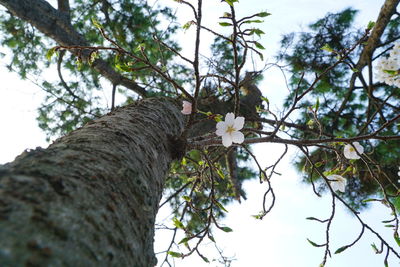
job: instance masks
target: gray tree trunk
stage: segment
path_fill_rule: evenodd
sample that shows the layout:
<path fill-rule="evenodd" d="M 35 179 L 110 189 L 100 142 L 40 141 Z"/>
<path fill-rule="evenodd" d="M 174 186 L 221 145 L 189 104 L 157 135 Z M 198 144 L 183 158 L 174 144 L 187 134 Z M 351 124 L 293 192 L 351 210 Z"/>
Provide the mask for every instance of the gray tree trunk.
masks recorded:
<path fill-rule="evenodd" d="M 177 154 L 175 140 L 183 130 L 183 118 L 174 102 L 166 99 L 149 99 L 117 110 L 87 125 L 56 141 L 46 149 L 38 148 L 18 156 L 14 162 L 0 166 L 0 266 L 155 266 L 156 260 L 153 250 L 154 223 L 166 175 L 171 162 Z"/>

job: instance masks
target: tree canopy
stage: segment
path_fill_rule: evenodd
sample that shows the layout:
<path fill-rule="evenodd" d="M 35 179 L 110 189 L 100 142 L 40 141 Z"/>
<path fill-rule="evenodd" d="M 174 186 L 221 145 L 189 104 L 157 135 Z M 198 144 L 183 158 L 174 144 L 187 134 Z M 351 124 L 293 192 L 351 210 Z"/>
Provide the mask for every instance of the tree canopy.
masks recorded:
<path fill-rule="evenodd" d="M 164 263 L 169 264 L 169 257 L 186 257 L 196 252 L 205 262 L 209 261 L 199 248 L 199 244 L 206 239 L 214 241 L 213 232 L 217 230 L 231 232 L 230 227 L 219 225 L 219 220 L 226 215 L 225 204 L 246 199 L 246 192 L 242 185 L 245 180 L 256 179 L 268 185 L 260 213 L 254 217 L 262 220 L 274 206 L 275 195 L 271 181 L 282 158 L 286 155 L 288 146 L 295 146 L 301 154 L 295 161 L 300 174 L 317 195 L 328 192 L 332 197 L 331 215 L 328 219 L 308 218 L 326 225 L 326 242 L 321 245 L 309 240 L 313 246 L 326 248 L 321 262 L 324 266 L 331 252 L 329 230 L 335 214 L 335 203 L 343 203 L 360 223 L 361 233 L 354 241 L 332 252 L 339 253 L 359 242 L 365 230 L 374 233 L 382 246 L 375 249 L 377 253 L 386 253 L 385 265 L 389 254 L 400 258 L 399 249 L 393 247 L 358 215 L 372 201 L 382 203 L 382 208 L 389 208 L 393 217 L 384 223 L 393 229 L 393 238 L 400 246 L 398 213 L 400 209 L 399 185 L 400 125 L 400 93 L 398 85 L 400 63 L 398 39 L 400 38 L 398 0 L 385 0 L 377 20 L 359 29 L 352 25 L 358 10 L 349 8 L 337 13 L 331 13 L 309 25 L 307 31 L 283 36 L 276 64 L 288 77 L 287 86 L 289 91 L 284 104 L 278 112 L 272 109 L 273 104 L 259 85 L 272 62 L 265 62 L 266 51 L 259 39 L 266 33 L 259 27 L 270 14 L 265 10 L 242 17 L 236 14 L 241 4 L 237 0 L 216 2 L 222 9 L 217 25 L 205 23 L 201 0 L 195 2 L 177 1 L 181 8 L 191 12 L 193 18 L 184 25 L 177 25 L 176 15 L 171 8 L 147 1 L 109 0 L 58 0 L 56 5 L 43 0 L 0 0 L 5 9 L 0 12 L 1 45 L 9 49 L 11 57 L 6 67 L 19 74 L 22 79 L 30 78 L 47 93 L 46 100 L 39 109 L 38 124 L 52 139 L 65 135 L 118 108 L 149 98 L 172 98 L 184 104 L 185 127 L 179 136 L 171 137 L 175 145 L 169 173 L 166 178 L 162 206 L 168 203 L 173 211 L 174 232 L 183 231 L 186 237 L 181 240 L 173 240 L 167 250 Z M 250 147 L 258 143 L 277 143 L 286 148 L 272 166 L 261 166 Z M 193 31 L 192 52 L 183 52 L 181 41 L 177 37 L 182 31 Z M 212 36 L 207 50 L 202 50 L 204 34 Z M 50 67 L 59 76 L 55 79 L 46 73 Z M 103 87 L 109 87 L 109 94 L 104 98 Z M 248 167 L 250 160 L 258 167 L 254 170 Z M 254 69 L 255 61 L 264 67 Z M 376 78 L 376 71 L 383 73 Z"/>

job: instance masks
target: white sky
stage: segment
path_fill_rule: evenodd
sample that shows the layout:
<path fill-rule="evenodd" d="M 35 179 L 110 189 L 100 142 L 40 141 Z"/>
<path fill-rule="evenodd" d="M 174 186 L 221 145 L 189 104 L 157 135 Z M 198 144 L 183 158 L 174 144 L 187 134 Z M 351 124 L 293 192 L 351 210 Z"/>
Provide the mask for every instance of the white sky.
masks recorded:
<path fill-rule="evenodd" d="M 220 247 L 224 248 L 227 256 L 234 256 L 238 259 L 231 265 L 235 267 L 246 266 L 294 267 L 303 267 L 318 266 L 322 259 L 324 250 L 312 247 L 305 239 L 309 238 L 317 243 L 323 243 L 325 232 L 319 223 L 305 220 L 309 216 L 325 218 L 330 214 L 330 197 L 317 198 L 313 193 L 311 188 L 301 183 L 299 176 L 292 168 L 289 155 L 277 170 L 283 175 L 274 177 L 272 182 L 278 199 L 273 210 L 263 221 L 256 220 L 250 216 L 256 214 L 261 210 L 262 198 L 266 185 L 261 185 L 257 182 L 248 182 L 244 185 L 249 199 L 240 205 L 236 203 L 228 206 L 229 213 L 223 223 L 233 229 L 233 233 L 222 233 L 215 230 L 215 237 Z M 261 43 L 267 48 L 263 55 L 267 58 L 272 58 L 279 45 L 280 37 L 285 33 L 305 29 L 306 25 L 330 12 L 339 11 L 350 6 L 361 10 L 357 18 L 358 25 L 367 25 L 368 21 L 375 20 L 384 0 L 338 0 L 334 1 L 300 0 L 272 0 L 268 1 L 256 0 L 241 0 L 238 6 L 240 15 L 247 15 L 266 10 L 272 14 L 261 27 L 266 34 Z M 38 146 L 46 146 L 45 136 L 37 126 L 35 119 L 37 115 L 36 111 L 45 94 L 30 82 L 21 80 L 14 74 L 7 71 L 4 67 L 4 63 L 0 63 L 0 123 L 1 127 L 0 144 L 0 164 L 11 161 L 26 148 L 34 148 Z M 378 241 L 367 233 L 358 245 L 328 259 L 327 267 L 363 266 L 368 267 L 383 266 L 383 256 L 373 254 L 370 244 Z M 332 227 L 331 239 L 332 253 L 338 248 L 353 241 L 360 231 L 357 222 L 339 204 L 337 214 Z M 281 76 L 277 70 L 266 73 L 262 89 L 265 96 L 274 101 L 278 101 L 286 90 Z M 378 222 L 388 218 L 389 212 L 382 206 L 375 206 L 363 214 L 367 222 L 378 227 L 379 232 L 391 240 L 391 231 Z M 269 144 L 263 144 L 253 147 L 263 165 L 275 159 L 271 157 L 279 147 Z M 207 4 L 204 9 L 205 21 L 209 26 L 215 24 L 215 19 L 225 11 L 216 4 L 217 8 L 209 4 L 220 2 L 204 0 Z M 176 261 L 176 266 L 220 266 L 215 263 L 208 265 L 195 255 L 187 259 Z M 156 238 L 156 251 L 163 250 L 168 242 L 167 235 L 159 232 Z M 182 40 L 182 45 L 189 46 L 190 32 Z M 213 253 L 205 249 L 205 254 L 211 261 Z M 183 16 L 189 11 L 178 9 L 178 14 Z M 168 216 L 167 211 L 163 211 L 159 218 Z M 392 267 L 400 262 L 392 259 Z M 188 19 L 182 18 L 183 24 Z"/>

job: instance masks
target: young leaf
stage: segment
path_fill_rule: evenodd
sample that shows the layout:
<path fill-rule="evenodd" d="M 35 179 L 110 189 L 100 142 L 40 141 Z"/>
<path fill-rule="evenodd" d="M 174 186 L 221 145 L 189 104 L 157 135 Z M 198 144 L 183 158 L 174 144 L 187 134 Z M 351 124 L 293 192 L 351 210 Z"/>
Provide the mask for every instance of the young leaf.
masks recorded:
<path fill-rule="evenodd" d="M 219 22 L 219 26 L 220 25 L 224 27 L 233 25 L 231 23 L 223 22 Z"/>
<path fill-rule="evenodd" d="M 208 236 L 211 241 L 215 243 L 215 240 L 213 236 L 210 235 Z"/>
<path fill-rule="evenodd" d="M 257 14 L 257 16 L 262 17 L 270 16 L 271 14 L 272 13 L 265 12 L 261 12 Z"/>
<path fill-rule="evenodd" d="M 307 240 L 312 246 L 317 247 L 321 247 L 324 245 L 319 245 L 307 238 Z"/>
<path fill-rule="evenodd" d="M 186 196 L 182 196 L 183 199 L 188 202 L 192 201 L 192 199 L 190 197 L 185 195 Z"/>
<path fill-rule="evenodd" d="M 183 224 L 180 220 L 175 217 L 173 219 L 173 223 L 175 227 L 182 229 L 184 229 L 184 225 Z"/>
<path fill-rule="evenodd" d="M 249 24 L 252 23 L 261 23 L 265 21 L 262 20 L 247 20 L 242 23 L 245 23 Z"/>
<path fill-rule="evenodd" d="M 231 6 L 233 7 L 233 3 L 236 2 L 238 2 L 238 0 L 225 0 L 225 2 L 226 2 Z"/>
<path fill-rule="evenodd" d="M 208 257 L 207 259 L 205 256 L 204 256 L 200 254 L 199 254 L 202 259 L 207 263 L 209 263 Z"/>
<path fill-rule="evenodd" d="M 370 21 L 367 26 L 367 29 L 370 30 L 374 27 L 376 23 L 374 21 Z"/>
<path fill-rule="evenodd" d="M 50 61 L 56 50 L 56 47 L 52 47 L 54 48 L 49 49 L 46 54 L 46 59 Z"/>
<path fill-rule="evenodd" d="M 193 21 L 190 21 L 186 23 L 181 27 L 185 30 L 188 30 L 189 29 L 192 24 L 193 26 Z"/>
<path fill-rule="evenodd" d="M 166 252 L 173 257 L 177 257 L 178 258 L 182 257 L 182 254 L 177 252 L 171 251 Z"/>
<path fill-rule="evenodd" d="M 227 213 L 229 212 L 224 208 L 222 204 L 217 201 L 213 202 L 221 209 Z"/>
<path fill-rule="evenodd" d="M 217 173 L 223 180 L 225 177 L 225 176 L 221 169 L 219 168 L 217 169 Z"/>
<path fill-rule="evenodd" d="M 94 18 L 91 19 L 91 20 L 93 24 L 96 28 L 101 29 L 103 28 L 99 22 Z"/>
<path fill-rule="evenodd" d="M 186 237 L 182 239 L 178 244 L 186 243 L 191 239 L 188 237 Z"/>
<path fill-rule="evenodd" d="M 375 243 L 371 244 L 371 246 L 376 254 L 378 254 L 379 251 L 378 250 L 375 244 L 373 244 Z"/>
<path fill-rule="evenodd" d="M 330 44 L 326 44 L 322 47 L 321 48 L 321 49 L 331 53 L 335 52 L 334 51 L 329 45 Z"/>
<path fill-rule="evenodd" d="M 400 239 L 396 233 L 394 236 L 394 238 L 395 240 L 399 247 L 400 247 Z"/>
<path fill-rule="evenodd" d="M 222 227 L 221 230 L 223 230 L 225 232 L 232 232 L 233 230 L 231 228 L 227 227 Z"/>
<path fill-rule="evenodd" d="M 255 46 L 259 49 L 260 49 L 264 50 L 265 48 L 258 42 L 254 42 Z"/>
<path fill-rule="evenodd" d="M 335 251 L 335 254 L 338 254 L 342 252 L 348 248 L 350 246 L 347 245 L 342 247 L 341 247 Z"/>

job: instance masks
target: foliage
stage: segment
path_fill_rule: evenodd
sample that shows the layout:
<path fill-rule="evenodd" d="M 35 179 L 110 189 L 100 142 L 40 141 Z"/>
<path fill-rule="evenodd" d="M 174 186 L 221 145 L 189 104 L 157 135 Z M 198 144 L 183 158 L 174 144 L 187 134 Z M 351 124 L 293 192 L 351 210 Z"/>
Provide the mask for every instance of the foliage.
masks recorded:
<path fill-rule="evenodd" d="M 354 50 L 343 62 L 327 73 L 316 83 L 308 98 L 299 103 L 299 114 L 296 124 L 308 124 L 318 131 L 311 133 L 294 129 L 290 134 L 298 138 L 319 138 L 324 135 L 340 137 L 359 136 L 371 130 L 377 129 L 383 123 L 391 120 L 396 116 L 398 109 L 396 105 L 400 96 L 399 91 L 385 84 L 375 82 L 371 84 L 363 74 L 354 69 L 362 50 L 362 46 Z M 354 30 L 352 23 L 358 11 L 347 9 L 339 13 L 329 14 L 309 26 L 310 31 L 298 34 L 288 34 L 282 40 L 283 51 L 278 57 L 288 63 L 289 67 L 288 71 L 292 74 L 290 78 L 290 87 L 295 88 L 299 85 L 299 93 L 304 92 L 313 83 L 314 73 L 321 73 L 335 62 L 340 53 L 362 36 L 362 29 Z M 350 168 L 347 172 L 349 184 L 344 196 L 356 210 L 367 206 L 368 202 L 361 201 L 372 197 L 378 192 L 380 186 L 371 175 L 363 162 L 336 163 L 330 159 L 338 157 L 336 153 L 341 153 L 340 145 L 336 145 L 337 152 L 328 151 L 324 148 L 318 148 L 312 151 L 310 157 L 313 161 L 321 163 L 318 168 L 321 173 L 337 168 L 343 171 Z M 398 157 L 400 150 L 399 140 L 380 142 L 373 140 L 368 140 L 363 143 L 367 148 L 371 161 L 380 166 L 374 173 L 385 188 L 392 194 L 396 194 L 398 189 L 395 185 L 398 179 L 397 173 Z M 305 171 L 304 180 L 309 182 L 321 178 L 309 163 L 306 157 L 301 157 L 296 164 L 299 170 Z M 397 16 L 389 24 L 382 38 L 388 40 L 398 36 Z M 388 136 L 397 134 L 399 130 L 395 123 L 385 128 L 383 134 Z M 285 105 L 289 107 L 293 102 L 294 92 L 287 97 Z M 309 109 L 314 105 L 317 98 L 320 107 L 314 112 Z M 354 83 L 355 77 L 359 77 L 360 83 Z M 378 49 L 383 50 L 392 43 Z M 371 99 L 371 90 L 373 90 L 373 99 Z M 323 182 L 321 190 L 325 187 Z"/>
<path fill-rule="evenodd" d="M 260 38 L 264 33 L 259 26 L 270 14 L 263 11 L 243 17 L 236 16 L 238 1 L 225 0 L 220 3 L 227 11 L 219 16 L 218 28 L 208 28 L 202 21 L 202 1 L 198 0 L 196 6 L 189 1 L 175 1 L 183 7 L 192 11 L 193 19 L 180 28 L 175 22 L 175 16 L 170 8 L 152 6 L 141 0 L 90 1 L 76 0 L 71 3 L 70 22 L 86 41 L 78 45 L 55 44 L 52 40 L 6 11 L 1 14 L 1 43 L 13 52 L 9 68 L 19 73 L 22 78 L 43 77 L 45 68 L 56 64 L 59 81 L 40 78 L 37 84 L 49 94 L 39 111 L 38 124 L 52 136 L 62 135 L 109 111 L 101 91 L 105 84 L 93 67 L 101 60 L 122 76 L 120 80 L 112 84 L 111 109 L 115 108 L 115 98 L 118 85 L 123 104 L 134 102 L 142 97 L 168 96 L 185 102 L 186 127 L 181 136 L 176 137 L 183 153 L 181 159 L 171 163 L 171 171 L 166 181 L 163 205 L 169 203 L 173 210 L 172 222 L 174 237 L 167 251 L 164 263 L 168 263 L 169 256 L 183 258 L 196 252 L 205 262 L 210 262 L 200 251 L 199 244 L 206 238 L 214 242 L 213 231 L 217 229 L 228 233 L 233 229 L 219 224 L 226 214 L 226 205 L 232 201 L 247 198 L 241 183 L 256 177 L 267 186 L 261 212 L 254 218 L 262 219 L 274 208 L 275 194 L 270 181 L 289 146 L 295 146 L 303 155 L 297 161 L 297 165 L 318 196 L 324 190 L 332 195 L 331 215 L 328 219 L 308 218 L 326 225 L 326 240 L 322 245 L 308 240 L 311 245 L 325 248 L 322 267 L 330 254 L 330 226 L 335 214 L 336 203 L 340 202 L 360 221 L 361 233 L 352 243 L 338 248 L 335 253 L 341 253 L 359 241 L 365 230 L 371 231 L 381 243 L 387 254 L 392 253 L 400 258 L 399 253 L 359 217 L 359 211 L 371 201 L 377 201 L 389 208 L 393 216 L 394 239 L 398 241 L 399 189 L 396 185 L 400 150 L 398 129 L 400 91 L 386 84 L 374 82 L 372 72 L 376 59 L 387 54 L 393 42 L 400 38 L 398 13 L 387 25 L 370 23 L 365 29 L 353 30 L 352 23 L 357 12 L 351 8 L 336 14 L 330 14 L 310 25 L 309 32 L 284 36 L 278 60 L 287 64 L 285 71 L 290 74 L 289 93 L 282 110 L 274 114 L 267 99 L 256 85 L 261 79 L 263 70 L 252 69 L 248 59 L 264 60 L 263 49 Z M 236 139 L 234 144 L 224 148 L 215 131 L 216 124 L 229 112 L 236 117 L 243 117 L 246 122 L 242 131 L 246 140 Z M 263 142 L 280 143 L 285 149 L 271 166 L 261 167 L 249 145 Z M 173 36 L 181 30 L 194 32 L 192 56 L 185 56 Z M 375 28 L 386 27 L 385 33 L 380 38 L 386 41 L 372 48 L 378 54 L 370 59 L 370 64 L 364 64 L 361 54 L 373 43 L 372 32 Z M 200 45 L 200 32 L 210 32 L 214 37 L 209 58 L 203 54 Z M 343 154 L 343 146 L 350 148 L 359 141 L 365 150 L 350 158 Z M 145 91 L 139 95 L 122 87 L 122 80 L 129 81 Z M 179 230 L 186 236 L 179 241 L 174 240 Z M 248 167 L 250 159 L 257 166 L 256 172 Z M 239 129 L 225 128 L 227 134 Z M 368 73 L 362 72 L 368 65 Z M 51 49 L 44 53 L 46 47 Z"/>

